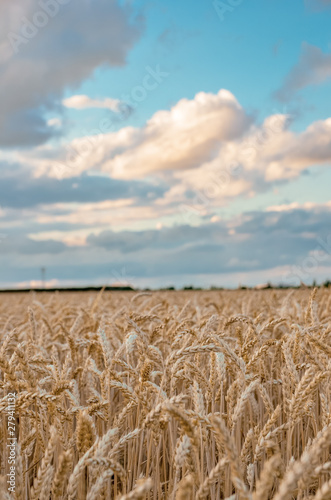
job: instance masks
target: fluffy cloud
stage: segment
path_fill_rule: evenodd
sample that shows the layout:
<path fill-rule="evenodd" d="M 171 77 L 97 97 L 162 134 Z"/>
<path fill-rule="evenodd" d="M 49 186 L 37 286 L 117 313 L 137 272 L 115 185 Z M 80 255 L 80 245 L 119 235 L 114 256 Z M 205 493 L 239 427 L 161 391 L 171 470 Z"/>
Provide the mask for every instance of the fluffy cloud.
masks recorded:
<path fill-rule="evenodd" d="M 157 171 L 180 170 L 197 167 L 214 157 L 222 143 L 231 141 L 243 135 L 252 121 L 232 94 L 225 90 L 220 90 L 217 95 L 200 92 L 191 100 L 184 99 L 180 101 L 169 111 L 159 111 L 149 120 L 144 128 L 128 135 L 129 144 L 123 154 L 118 154 L 116 143 L 114 150 L 110 141 L 110 149 L 101 169 L 110 171 L 114 177 L 125 178 L 140 177 Z"/>
<path fill-rule="evenodd" d="M 312 85 L 318 85 L 331 79 L 331 53 L 324 54 L 319 47 L 304 43 L 302 47 L 302 52 L 299 60 L 287 76 L 282 86 L 274 95 L 281 101 L 289 101 L 295 94 L 298 91 Z"/>
<path fill-rule="evenodd" d="M 130 24 L 131 11 L 127 7 L 121 8 L 115 0 L 87 0 L 83 2 L 76 0 L 66 2 L 55 0 L 27 0 L 23 2 L 13 0 L 0 3 L 0 67 L 1 73 L 0 94 L 6 97 L 1 104 L 0 117 L 0 128 L 6 132 L 1 134 L 0 147 L 27 146 L 43 143 L 56 133 L 43 117 L 45 110 L 53 109 L 62 96 L 65 88 L 75 86 L 91 75 L 94 69 L 102 65 L 119 66 L 123 65 L 128 52 L 140 34 L 140 27 Z"/>
<path fill-rule="evenodd" d="M 203 211 L 214 206 L 223 206 L 239 196 L 251 197 L 257 194 L 268 190 L 277 183 L 289 182 L 303 173 L 306 169 L 315 165 L 330 164 L 331 160 L 331 146 L 330 142 L 331 128 L 331 119 L 314 123 L 301 133 L 294 133 L 288 127 L 290 122 L 289 117 L 282 115 L 275 115 L 266 119 L 261 126 L 252 125 L 243 138 L 222 145 L 217 156 L 211 161 L 203 164 L 195 169 L 185 171 L 175 172 L 174 176 L 181 187 L 182 192 L 186 193 L 192 191 L 191 206 Z M 178 188 L 172 195 L 180 196 Z M 168 192 L 165 197 L 169 197 L 172 193 Z"/>
<path fill-rule="evenodd" d="M 58 175 L 60 161 L 64 166 L 61 171 L 62 176 L 72 176 L 72 172 L 79 173 L 92 169 L 98 169 L 108 173 L 115 178 L 127 179 L 138 178 L 154 173 L 195 168 L 216 156 L 221 145 L 242 136 L 248 128 L 252 120 L 240 105 L 231 93 L 225 90 L 220 90 L 217 95 L 200 92 L 192 100 L 182 99 L 172 108 L 168 111 L 159 111 L 153 115 L 143 128 L 126 127 L 114 133 L 103 134 L 74 140 L 66 150 L 60 151 L 59 156 L 56 160 L 46 162 L 41 159 L 38 163 L 38 170 L 40 174 Z"/>
<path fill-rule="evenodd" d="M 237 197 L 252 197 L 257 193 L 266 191 L 276 183 L 288 182 L 298 177 L 307 169 L 316 165 L 329 164 L 331 160 L 331 118 L 315 122 L 301 132 L 293 132 L 290 128 L 292 117 L 284 114 L 276 114 L 267 117 L 261 125 L 253 122 L 231 93 L 221 89 L 217 94 L 198 93 L 193 100 L 183 99 L 168 111 L 159 111 L 141 128 L 126 127 L 116 132 L 76 139 L 65 149 L 58 151 L 48 148 L 39 148 L 37 155 L 30 155 L 29 161 L 36 176 L 68 179 L 77 178 L 87 172 L 100 171 L 114 179 L 130 182 L 144 177 L 167 186 L 153 202 L 156 217 L 162 212 L 178 212 L 178 205 L 185 204 L 196 207 L 202 215 L 212 212 L 212 208 L 224 206 Z"/>
<path fill-rule="evenodd" d="M 100 100 L 96 99 L 92 99 L 85 95 L 75 95 L 70 97 L 63 100 L 62 103 L 64 106 L 68 108 L 80 110 L 92 108 L 96 108 L 107 109 L 116 112 L 120 111 L 121 107 L 121 101 L 117 99 L 107 98 Z"/>

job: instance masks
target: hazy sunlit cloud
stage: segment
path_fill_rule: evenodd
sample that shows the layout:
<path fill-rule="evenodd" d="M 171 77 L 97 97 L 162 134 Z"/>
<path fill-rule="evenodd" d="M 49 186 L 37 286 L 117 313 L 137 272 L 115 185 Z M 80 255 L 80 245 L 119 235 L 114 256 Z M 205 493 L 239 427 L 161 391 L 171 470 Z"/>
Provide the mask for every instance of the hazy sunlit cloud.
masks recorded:
<path fill-rule="evenodd" d="M 331 202 L 324 203 L 320 204 L 311 202 L 300 203 L 296 202 L 293 202 L 288 204 L 276 205 L 270 206 L 266 208 L 266 211 L 275 212 L 292 211 L 290 210 L 299 209 L 307 210 L 316 209 L 331 209 Z"/>
<path fill-rule="evenodd" d="M 230 92 L 222 90 L 215 94 L 198 93 L 193 100 L 181 100 L 168 111 L 157 111 L 142 128 L 124 127 L 117 132 L 101 136 L 76 139 L 68 146 L 75 157 L 65 164 L 65 150 L 54 150 L 51 156 L 47 147 L 47 157 L 43 157 L 43 147 L 38 148 L 38 156 L 34 157 L 32 151 L 28 159 L 33 178 L 24 182 L 25 193 L 36 191 L 33 185 L 42 187 L 32 199 L 47 206 L 56 196 L 59 201 L 69 202 L 68 213 L 40 213 L 37 219 L 45 224 L 53 221 L 77 224 L 84 211 L 84 205 L 70 207 L 70 203 L 85 203 L 86 215 L 82 220 L 87 224 L 126 224 L 140 219 L 144 221 L 171 216 L 184 221 L 187 210 L 196 211 L 198 217 L 213 216 L 215 208 L 229 205 L 233 199 L 250 198 L 274 188 L 276 183 L 292 182 L 308 168 L 317 165 L 328 165 L 331 160 L 331 119 L 314 122 L 301 132 L 293 132 L 290 128 L 292 117 L 285 114 L 270 115 L 260 124 L 253 121 Z M 124 210 L 115 204 L 103 210 L 95 208 L 117 193 L 120 198 L 130 200 L 131 208 Z M 60 160 L 63 164 L 62 179 L 53 178 Z M 11 198 L 8 180 L 4 180 L 4 199 Z M 86 175 L 94 172 L 102 173 L 105 177 Z M 148 182 L 138 180 L 148 174 Z"/>
<path fill-rule="evenodd" d="M 222 89 L 217 95 L 200 93 L 191 101 L 181 100 L 169 111 L 159 111 L 141 128 L 126 127 L 116 132 L 95 138 L 87 137 L 74 140 L 67 149 L 72 153 L 72 157 L 65 156 L 65 150 L 58 152 L 58 158 L 43 160 L 42 155 L 30 161 L 37 176 L 56 176 L 60 161 L 63 167 L 61 171 L 63 177 L 69 178 L 84 172 L 101 170 L 116 179 L 133 180 L 150 174 L 161 178 L 167 172 L 167 179 L 182 183 L 186 188 L 175 186 L 172 192 L 183 192 L 187 189 L 203 189 L 206 185 L 223 191 L 218 198 L 229 198 L 267 188 L 268 182 L 289 180 L 298 176 L 308 167 L 318 164 L 326 164 L 331 161 L 331 146 L 329 140 L 331 129 L 331 118 L 315 122 L 300 133 L 289 130 L 291 117 L 283 114 L 272 115 L 266 118 L 261 125 L 254 123 L 232 94 Z"/>
<path fill-rule="evenodd" d="M 81 110 L 93 108 L 107 109 L 114 112 L 119 112 L 121 108 L 121 101 L 117 99 L 108 98 L 100 99 L 93 99 L 85 95 L 75 95 L 70 97 L 63 100 L 62 103 L 66 108 L 76 109 L 77 110 Z"/>
<path fill-rule="evenodd" d="M 41 215 L 36 214 L 35 219 L 41 224 L 45 225 L 53 223 L 64 223 L 70 225 L 75 225 L 77 224 L 86 226 L 103 227 L 132 226 L 133 228 L 135 224 L 150 220 L 153 221 L 162 216 L 169 215 L 174 211 L 167 207 L 160 209 L 152 205 L 138 206 L 133 203 L 133 200 L 125 200 L 112 204 L 107 204 L 107 207 L 103 204 L 87 204 L 70 208 L 67 213 L 59 214 L 50 213 Z M 71 228 L 68 225 L 68 230 Z"/>

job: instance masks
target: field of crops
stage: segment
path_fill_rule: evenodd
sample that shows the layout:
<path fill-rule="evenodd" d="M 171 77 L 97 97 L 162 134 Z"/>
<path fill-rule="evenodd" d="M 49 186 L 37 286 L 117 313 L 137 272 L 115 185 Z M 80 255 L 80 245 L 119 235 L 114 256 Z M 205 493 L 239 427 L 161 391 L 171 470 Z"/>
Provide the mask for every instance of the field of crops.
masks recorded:
<path fill-rule="evenodd" d="M 329 289 L 304 290 L 204 291 L 138 293 L 132 292 L 3 294 L 0 298 L 0 499 L 36 500 L 77 499 L 179 499 L 250 499 L 254 500 L 331 499 L 331 400 L 331 294 Z"/>

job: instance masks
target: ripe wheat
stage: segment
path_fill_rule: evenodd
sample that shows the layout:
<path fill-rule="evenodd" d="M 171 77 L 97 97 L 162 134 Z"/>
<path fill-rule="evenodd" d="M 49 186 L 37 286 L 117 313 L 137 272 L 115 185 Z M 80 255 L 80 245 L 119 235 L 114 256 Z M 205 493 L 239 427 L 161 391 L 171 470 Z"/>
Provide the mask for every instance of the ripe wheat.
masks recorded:
<path fill-rule="evenodd" d="M 196 500 L 241 499 L 250 500 L 331 499 L 331 293 L 328 289 L 285 291 L 287 290 L 133 293 L 135 292 L 4 294 L 0 298 L 0 499 L 30 500 L 89 499 L 143 499 Z M 8 491 L 8 396 L 16 392 L 15 413 L 15 430 L 17 439 L 15 451 L 15 491 Z"/>

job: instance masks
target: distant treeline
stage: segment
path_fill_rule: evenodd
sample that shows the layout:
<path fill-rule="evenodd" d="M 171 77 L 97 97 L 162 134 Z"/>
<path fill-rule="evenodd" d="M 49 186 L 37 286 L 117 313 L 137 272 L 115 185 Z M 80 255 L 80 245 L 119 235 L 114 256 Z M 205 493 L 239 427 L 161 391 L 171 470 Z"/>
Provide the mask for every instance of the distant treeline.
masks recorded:
<path fill-rule="evenodd" d="M 327 279 L 324 283 L 318 284 L 314 281 L 312 285 L 307 285 L 303 283 L 297 286 L 280 284 L 278 285 L 274 285 L 270 283 L 254 286 L 250 286 L 240 285 L 235 289 L 247 290 L 270 289 L 294 289 L 322 287 L 327 287 L 325 288 L 331 287 L 331 281 Z M 197 291 L 208 290 L 233 290 L 233 288 L 222 287 L 218 286 L 212 286 L 208 288 L 189 286 L 185 286 L 182 288 L 178 288 L 178 290 L 193 290 Z M 177 290 L 173 285 L 168 287 L 158 289 L 161 291 L 168 291 Z"/>
<path fill-rule="evenodd" d="M 0 293 L 25 293 L 33 291 L 36 292 L 78 292 L 95 291 L 97 292 L 102 290 L 107 291 L 174 291 L 178 290 L 187 291 L 204 291 L 213 290 L 211 291 L 233 290 L 233 288 L 229 288 L 217 286 L 212 286 L 208 288 L 189 286 L 185 286 L 181 288 L 177 288 L 173 286 L 165 287 L 157 289 L 143 288 L 145 289 L 139 289 L 129 286 L 91 286 L 87 287 L 72 287 L 68 288 L 64 287 L 50 288 L 36 288 L 14 289 L 0 289 Z M 274 285 L 270 283 L 249 287 L 251 286 L 240 285 L 235 290 L 254 290 L 277 289 L 293 289 L 323 287 L 327 288 L 331 286 L 331 281 L 327 279 L 324 283 L 318 284 L 314 281 L 312 285 L 307 285 L 303 283 L 297 286 L 279 284 L 281 285 Z"/>
<path fill-rule="evenodd" d="M 50 288 L 36 288 L 14 289 L 0 289 L 0 293 L 15 293 L 19 292 L 24 293 L 33 291 L 38 292 L 76 292 L 95 291 L 99 291 L 103 290 L 110 291 L 135 291 L 134 287 L 128 286 L 97 286 L 95 287 L 92 286 L 88 287 L 72 287 L 68 288 L 64 287 Z"/>

